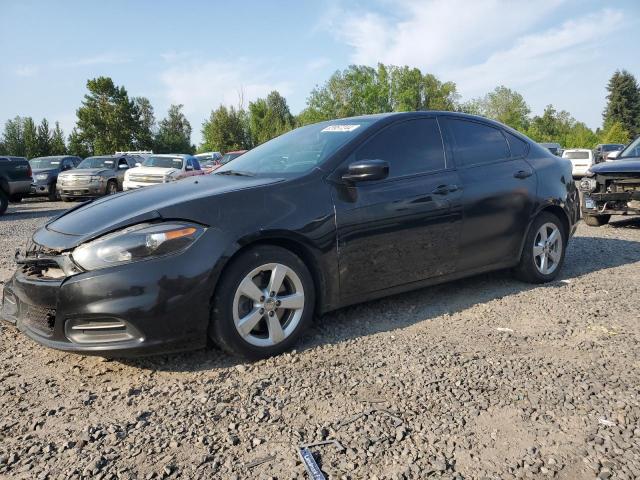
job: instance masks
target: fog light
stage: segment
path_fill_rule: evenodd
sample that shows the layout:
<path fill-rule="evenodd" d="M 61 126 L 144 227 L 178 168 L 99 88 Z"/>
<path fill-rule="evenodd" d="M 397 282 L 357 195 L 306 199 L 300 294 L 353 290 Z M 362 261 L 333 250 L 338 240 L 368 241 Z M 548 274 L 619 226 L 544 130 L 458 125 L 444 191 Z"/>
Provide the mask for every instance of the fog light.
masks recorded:
<path fill-rule="evenodd" d="M 82 344 L 99 344 L 125 342 L 134 340 L 143 341 L 142 335 L 137 329 L 123 320 L 112 318 L 103 318 L 99 319 L 68 319 L 65 323 L 65 335 L 71 342 Z"/>

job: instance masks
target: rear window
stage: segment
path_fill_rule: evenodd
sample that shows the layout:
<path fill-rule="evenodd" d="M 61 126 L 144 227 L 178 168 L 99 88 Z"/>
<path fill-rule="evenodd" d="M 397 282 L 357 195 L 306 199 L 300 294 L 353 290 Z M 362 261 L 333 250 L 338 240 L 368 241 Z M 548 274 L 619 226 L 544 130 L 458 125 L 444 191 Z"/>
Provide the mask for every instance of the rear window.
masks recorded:
<path fill-rule="evenodd" d="M 564 158 L 571 159 L 589 159 L 589 152 L 575 151 L 565 151 L 563 155 Z"/>
<path fill-rule="evenodd" d="M 514 135 L 509 132 L 505 132 L 509 145 L 511 152 L 511 157 L 525 157 L 528 153 L 529 147 L 528 143 Z"/>

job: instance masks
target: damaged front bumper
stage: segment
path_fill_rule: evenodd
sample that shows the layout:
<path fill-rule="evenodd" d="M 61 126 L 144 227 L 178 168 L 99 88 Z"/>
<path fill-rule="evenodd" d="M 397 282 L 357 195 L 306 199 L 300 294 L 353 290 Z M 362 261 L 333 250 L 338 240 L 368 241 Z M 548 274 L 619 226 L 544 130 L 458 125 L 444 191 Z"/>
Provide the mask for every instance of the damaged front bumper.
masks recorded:
<path fill-rule="evenodd" d="M 581 206 L 583 215 L 635 215 L 640 214 L 640 176 L 636 175 L 625 177 L 617 175 L 613 176 L 598 175 L 598 176 L 583 179 L 580 184 L 580 188 L 583 193 L 583 198 Z"/>
<path fill-rule="evenodd" d="M 193 256 L 178 255 L 150 260 L 143 265 L 134 263 L 88 272 L 79 271 L 68 254 L 41 251 L 16 256 L 18 268 L 11 280 L 4 286 L 0 318 L 14 325 L 30 338 L 47 347 L 79 353 L 122 357 L 199 348 L 205 346 L 210 313 L 208 300 L 212 290 L 198 255 Z"/>

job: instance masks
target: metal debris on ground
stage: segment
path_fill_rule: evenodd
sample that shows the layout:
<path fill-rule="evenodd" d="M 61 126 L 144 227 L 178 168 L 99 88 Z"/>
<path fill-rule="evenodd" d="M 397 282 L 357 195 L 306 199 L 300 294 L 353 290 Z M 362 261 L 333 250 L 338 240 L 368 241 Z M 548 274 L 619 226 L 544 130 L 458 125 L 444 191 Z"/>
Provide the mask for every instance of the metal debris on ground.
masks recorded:
<path fill-rule="evenodd" d="M 327 480 L 316 461 L 311 450 L 312 447 L 331 445 L 335 445 L 340 453 L 344 452 L 345 449 L 337 440 L 333 439 L 332 440 L 328 440 L 299 446 L 298 452 L 300 457 L 304 464 L 306 469 L 312 480 Z"/>
<path fill-rule="evenodd" d="M 272 455 L 269 456 L 263 457 L 262 457 L 246 463 L 243 465 L 245 469 L 251 469 L 255 467 L 271 461 L 276 459 L 276 456 Z"/>
<path fill-rule="evenodd" d="M 616 426 L 616 423 L 610 420 L 608 420 L 604 418 L 599 418 L 598 421 L 599 424 L 606 426 Z"/>
<path fill-rule="evenodd" d="M 500 332 L 513 333 L 514 333 L 514 330 L 510 328 L 502 327 L 498 327 L 497 326 L 496 331 Z"/>

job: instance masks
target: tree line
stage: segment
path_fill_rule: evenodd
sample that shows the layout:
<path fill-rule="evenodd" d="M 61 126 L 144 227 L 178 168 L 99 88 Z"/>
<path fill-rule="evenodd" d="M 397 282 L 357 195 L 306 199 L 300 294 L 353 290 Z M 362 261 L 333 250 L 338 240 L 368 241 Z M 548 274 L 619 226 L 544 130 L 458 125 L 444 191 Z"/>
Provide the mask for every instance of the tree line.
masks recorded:
<path fill-rule="evenodd" d="M 376 68 L 362 65 L 352 65 L 341 71 L 337 71 L 323 84 L 314 88 L 308 96 L 305 109 L 296 116 L 292 114 L 285 98 L 277 90 L 250 103 L 245 109 L 241 99 L 237 107 L 218 106 L 202 123 L 202 143 L 197 147 L 191 144 L 192 127 L 182 111 L 184 105 L 170 105 L 166 117 L 157 122 L 152 104 L 147 97 L 129 97 L 125 87 L 115 85 L 110 77 L 98 77 L 87 81 L 87 92 L 76 112 L 77 120 L 74 128 L 66 139 L 57 121 L 52 129 L 46 118 L 37 126 L 31 117 L 16 117 L 6 122 L 0 142 L 0 154 L 34 157 L 61 154 L 71 154 L 83 157 L 112 153 L 119 150 L 152 150 L 157 153 L 192 153 L 196 151 L 225 151 L 252 148 L 296 127 L 325 120 L 367 114 L 423 110 L 458 111 L 480 115 L 502 122 L 527 135 L 536 142 L 557 142 L 566 148 L 593 147 L 598 143 L 627 143 L 640 134 L 640 89 L 634 76 L 625 70 L 615 71 L 607 85 L 607 102 L 603 115 L 603 127 L 594 131 L 567 112 L 548 105 L 541 115 L 531 115 L 531 109 L 521 94 L 502 85 L 482 96 L 462 103 L 455 82 L 443 82 L 433 75 L 416 68 L 378 64 Z"/>

